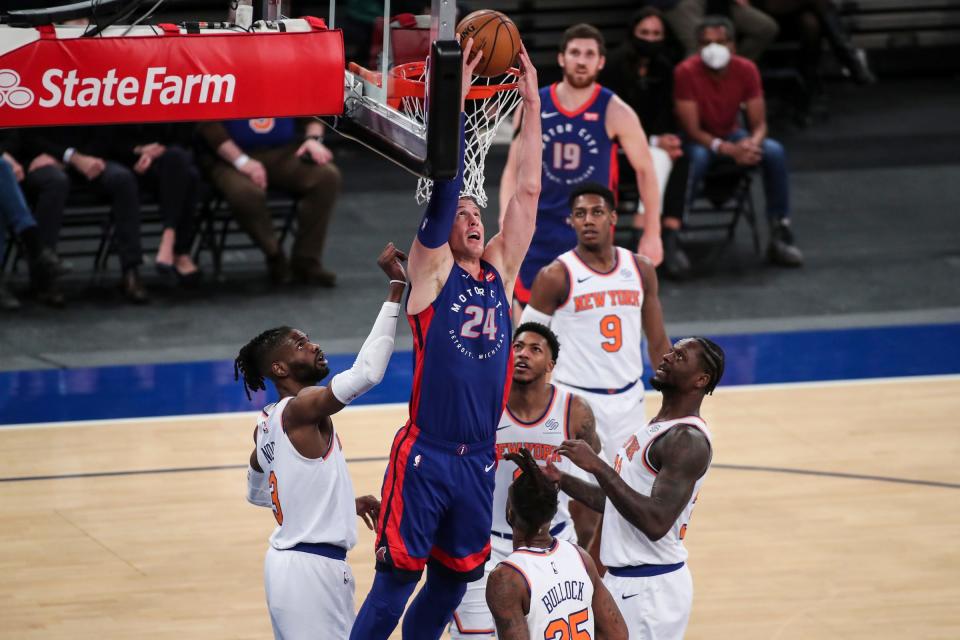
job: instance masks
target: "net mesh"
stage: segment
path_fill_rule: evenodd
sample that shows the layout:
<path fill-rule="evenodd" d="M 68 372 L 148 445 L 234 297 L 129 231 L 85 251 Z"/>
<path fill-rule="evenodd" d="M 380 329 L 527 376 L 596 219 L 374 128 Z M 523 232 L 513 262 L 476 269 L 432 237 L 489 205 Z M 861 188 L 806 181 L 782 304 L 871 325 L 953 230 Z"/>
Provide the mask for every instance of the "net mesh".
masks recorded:
<path fill-rule="evenodd" d="M 494 78 L 474 76 L 472 83 L 474 88 L 470 93 L 480 97 L 467 96 L 466 110 L 464 161 L 464 181 L 461 196 L 473 198 L 479 207 L 487 207 L 487 197 L 484 187 L 484 176 L 485 158 L 503 120 L 512 113 L 519 103 L 521 98 L 515 85 L 516 71 L 512 70 L 507 75 Z M 425 124 L 425 100 L 420 97 L 403 97 L 400 103 L 400 110 L 421 124 Z M 433 181 L 425 178 L 419 178 L 415 197 L 420 205 L 426 203 L 431 195 Z M 423 82 L 427 72 L 424 66 L 411 74 L 403 73 L 406 79 Z"/>

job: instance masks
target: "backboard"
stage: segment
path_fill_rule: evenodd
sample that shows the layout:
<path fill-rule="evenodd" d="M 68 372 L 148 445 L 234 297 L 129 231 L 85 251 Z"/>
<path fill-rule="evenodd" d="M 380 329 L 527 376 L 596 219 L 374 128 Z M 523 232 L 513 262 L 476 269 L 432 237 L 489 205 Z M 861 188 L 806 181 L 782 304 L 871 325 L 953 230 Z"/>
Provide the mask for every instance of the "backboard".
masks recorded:
<path fill-rule="evenodd" d="M 424 0 L 418 3 L 401 0 L 382 0 L 382 15 L 363 14 L 364 6 L 376 7 L 376 2 L 350 3 L 338 14 L 335 0 L 330 0 L 328 22 L 331 28 L 342 28 L 348 69 L 345 78 L 343 115 L 322 118 L 342 135 L 357 141 L 421 177 L 433 179 L 449 179 L 456 174 L 460 149 L 456 133 L 459 125 L 462 50 L 454 37 L 457 16 L 455 0 Z M 422 118 L 412 116 L 401 107 L 404 79 L 397 75 L 398 64 L 428 61 L 424 75 L 425 95 L 422 106 Z"/>

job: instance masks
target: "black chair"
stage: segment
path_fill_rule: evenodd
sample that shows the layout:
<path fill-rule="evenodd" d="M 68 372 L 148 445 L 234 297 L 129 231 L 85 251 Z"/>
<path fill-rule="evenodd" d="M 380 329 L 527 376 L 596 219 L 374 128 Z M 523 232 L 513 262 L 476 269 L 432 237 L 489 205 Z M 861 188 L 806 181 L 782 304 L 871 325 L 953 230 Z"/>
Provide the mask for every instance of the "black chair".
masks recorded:
<path fill-rule="evenodd" d="M 745 220 L 749 227 L 755 252 L 759 254 L 761 250 L 751 189 L 756 169 L 752 167 L 742 167 L 726 157 L 713 162 L 705 177 L 701 189 L 685 212 L 681 241 L 685 249 L 705 247 L 706 252 L 702 262 L 708 265 L 714 264 L 734 241 L 737 227 L 741 219 Z"/>

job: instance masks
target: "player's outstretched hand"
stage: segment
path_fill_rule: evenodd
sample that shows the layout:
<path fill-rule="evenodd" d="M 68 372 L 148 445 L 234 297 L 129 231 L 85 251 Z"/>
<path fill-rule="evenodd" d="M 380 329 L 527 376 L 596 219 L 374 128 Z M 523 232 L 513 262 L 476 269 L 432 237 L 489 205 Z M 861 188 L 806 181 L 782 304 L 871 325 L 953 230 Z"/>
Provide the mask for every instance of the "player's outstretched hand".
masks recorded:
<path fill-rule="evenodd" d="M 378 258 L 377 262 L 379 267 L 385 272 L 389 279 L 407 282 L 407 277 L 402 263 L 407 260 L 407 255 L 403 252 L 396 248 L 392 242 L 388 242 Z"/>
<path fill-rule="evenodd" d="M 530 59 L 529 54 L 521 41 L 521 50 L 519 54 L 521 76 L 518 81 L 518 91 L 525 103 L 537 103 L 539 106 L 539 89 L 536 69 Z"/>
<path fill-rule="evenodd" d="M 465 44 L 462 45 L 463 49 L 462 56 L 462 76 L 461 99 L 461 110 L 464 110 L 465 106 L 466 97 L 471 89 L 474 71 L 483 55 L 483 51 L 478 49 L 474 53 L 473 48 L 475 43 L 473 38 L 468 38 Z"/>
<path fill-rule="evenodd" d="M 586 441 L 578 439 L 572 440 L 565 440 L 558 449 L 557 452 L 570 460 L 578 467 L 589 473 L 595 473 L 599 471 L 604 463 L 600 457 L 595 453 L 590 445 Z"/>
<path fill-rule="evenodd" d="M 374 530 L 380 511 L 380 502 L 375 496 L 367 495 L 355 499 L 356 507 L 356 512 L 370 530 Z"/>

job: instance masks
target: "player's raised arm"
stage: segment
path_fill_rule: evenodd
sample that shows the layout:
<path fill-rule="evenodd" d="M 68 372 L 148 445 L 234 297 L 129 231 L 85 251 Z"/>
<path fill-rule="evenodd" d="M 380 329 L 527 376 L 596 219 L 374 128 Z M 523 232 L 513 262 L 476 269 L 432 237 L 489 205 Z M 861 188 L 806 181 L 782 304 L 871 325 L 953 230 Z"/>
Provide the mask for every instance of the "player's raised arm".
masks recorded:
<path fill-rule="evenodd" d="M 312 428 L 322 419 L 335 413 L 380 382 L 384 375 L 393 351 L 397 318 L 400 312 L 400 303 L 406 283 L 406 278 L 402 263 L 408 257 L 389 242 L 378 258 L 378 264 L 390 280 L 387 297 L 370 333 L 361 348 L 351 368 L 334 376 L 327 387 L 310 386 L 303 389 L 285 406 L 282 418 L 286 431 L 304 426 Z"/>
<path fill-rule="evenodd" d="M 610 131 L 622 147 L 636 175 L 637 184 L 644 209 L 643 220 L 643 232 L 637 252 L 647 257 L 656 266 L 662 262 L 663 256 L 660 221 L 661 211 L 661 196 L 646 135 L 638 117 L 631 107 L 618 97 L 614 97 L 608 105 L 607 118 Z"/>
<path fill-rule="evenodd" d="M 407 302 L 407 312 L 414 315 L 422 311 L 432 303 L 443 287 L 454 261 L 454 257 L 448 242 L 458 211 L 458 204 L 464 180 L 465 126 L 465 115 L 463 111 L 466 95 L 470 89 L 473 71 L 482 56 L 482 50 L 471 56 L 473 39 L 469 38 L 464 46 L 461 86 L 461 111 L 458 135 L 460 140 L 460 154 L 457 175 L 452 179 L 434 181 L 430 198 L 411 248 L 408 267 L 411 290 Z"/>
<path fill-rule="evenodd" d="M 523 123 L 516 150 L 517 176 L 514 191 L 506 205 L 499 233 L 491 239 L 484 257 L 496 267 L 507 284 L 508 296 L 512 295 L 512 288 L 524 257 L 529 247 L 536 225 L 537 205 L 541 188 L 542 138 L 540 115 L 540 102 L 536 69 L 530 60 L 525 48 L 521 46 L 520 59 L 522 72 L 518 82 L 518 89 L 522 97 Z"/>
<path fill-rule="evenodd" d="M 521 574 L 510 566 L 501 563 L 491 573 L 488 579 L 486 590 L 487 604 L 496 624 L 497 636 L 500 640 L 530 640 L 526 617 L 530 605 L 529 601 L 530 595 L 529 587 Z"/>

